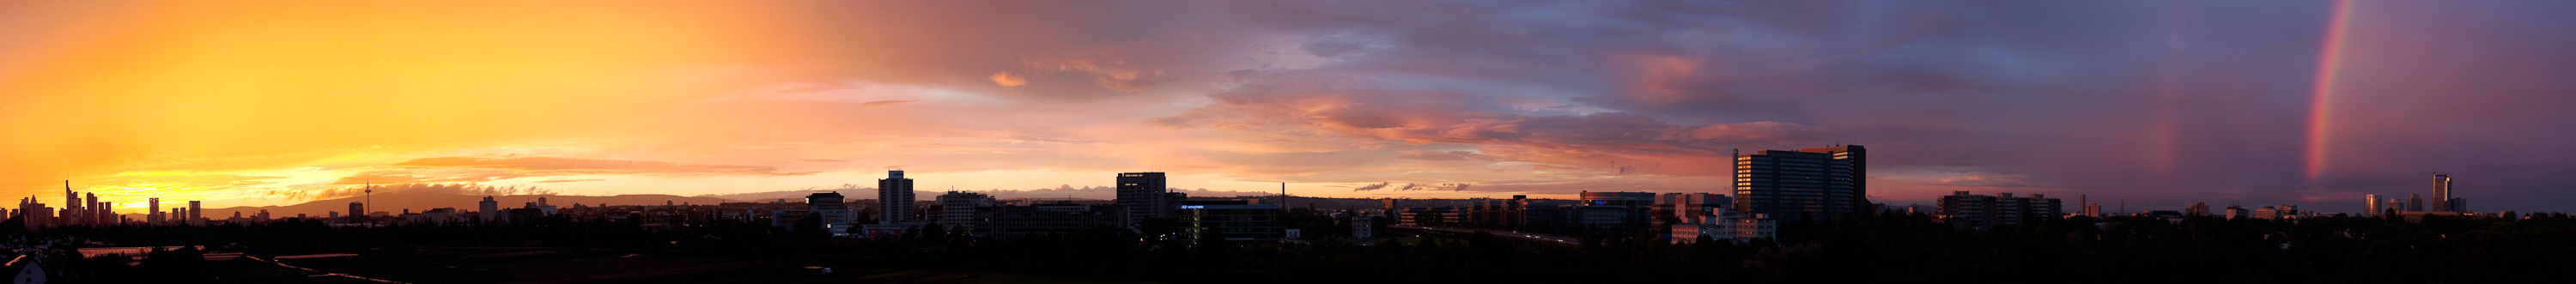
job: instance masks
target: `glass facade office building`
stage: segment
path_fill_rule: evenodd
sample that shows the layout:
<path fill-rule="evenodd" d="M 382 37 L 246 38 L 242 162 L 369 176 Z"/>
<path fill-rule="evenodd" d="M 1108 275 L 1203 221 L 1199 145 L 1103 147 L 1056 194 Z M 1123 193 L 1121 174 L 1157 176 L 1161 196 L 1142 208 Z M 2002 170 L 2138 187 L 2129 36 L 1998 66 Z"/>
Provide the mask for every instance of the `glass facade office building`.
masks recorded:
<path fill-rule="evenodd" d="M 1865 150 L 1859 144 L 1820 148 L 1810 148 L 1797 151 L 1763 150 L 1734 156 L 1735 211 L 1744 214 L 1767 214 L 1776 218 L 1794 218 L 1803 214 L 1821 220 L 1845 213 L 1868 211 L 1869 203 L 1866 199 L 1865 172 Z"/>

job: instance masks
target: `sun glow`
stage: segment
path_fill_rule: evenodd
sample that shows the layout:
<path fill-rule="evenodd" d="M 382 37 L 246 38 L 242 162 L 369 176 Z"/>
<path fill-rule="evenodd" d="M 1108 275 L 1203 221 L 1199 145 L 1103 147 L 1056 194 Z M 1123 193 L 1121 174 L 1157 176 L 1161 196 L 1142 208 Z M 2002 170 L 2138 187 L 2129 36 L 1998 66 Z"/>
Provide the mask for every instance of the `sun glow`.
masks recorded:
<path fill-rule="evenodd" d="M 145 195 L 171 200 L 196 191 L 245 184 L 224 179 L 262 180 L 295 177 L 314 164 L 344 167 L 400 161 L 420 153 L 557 137 L 594 137 L 604 135 L 563 129 L 603 129 L 600 124 L 655 113 L 658 105 L 695 100 L 742 83 L 726 76 L 727 66 L 769 64 L 809 58 L 792 25 L 778 23 L 780 8 L 753 3 L 667 2 L 604 5 L 558 2 L 431 2 L 319 1 L 296 3 L 185 2 L 99 8 L 70 25 L 28 25 L 81 35 L 0 46 L 9 65 L 0 78 L 0 143 L 1 190 L 23 194 L 60 190 L 46 184 L 69 178 L 136 206 Z"/>

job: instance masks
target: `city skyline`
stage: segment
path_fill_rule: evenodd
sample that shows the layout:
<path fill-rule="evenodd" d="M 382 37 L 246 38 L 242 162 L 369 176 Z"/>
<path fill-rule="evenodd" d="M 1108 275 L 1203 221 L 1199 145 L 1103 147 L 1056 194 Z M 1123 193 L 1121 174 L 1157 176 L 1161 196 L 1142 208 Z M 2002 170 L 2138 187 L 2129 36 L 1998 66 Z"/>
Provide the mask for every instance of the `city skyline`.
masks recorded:
<path fill-rule="evenodd" d="M 997 199 L 994 194 L 1016 194 L 1020 196 L 998 199 L 1031 202 L 1047 200 L 1068 201 L 1074 200 L 1115 201 L 1119 206 L 1131 208 L 1147 208 L 1164 207 L 1186 199 L 1187 193 L 1176 188 L 1161 187 L 1168 190 L 1149 190 L 1163 184 L 1163 172 L 1142 172 L 1138 173 L 1118 173 L 1117 178 L 1122 188 L 1093 187 L 1090 192 L 1064 190 L 1043 192 L 1034 194 L 1018 191 L 951 191 L 947 194 L 926 198 L 914 197 L 893 206 L 878 206 L 872 213 L 876 216 L 894 216 L 898 219 L 906 219 L 910 211 L 892 208 L 915 208 L 917 204 L 933 204 L 948 203 L 951 196 L 967 196 L 983 199 L 987 204 Z M 479 218 L 492 219 L 492 212 L 497 211 L 495 196 L 514 197 L 532 207 L 545 204 L 546 197 L 641 197 L 651 200 L 624 199 L 620 202 L 596 203 L 600 206 L 652 206 L 651 201 L 660 200 L 667 206 L 679 201 L 659 199 L 650 196 L 666 196 L 670 198 L 691 199 L 711 205 L 736 203 L 749 204 L 782 202 L 802 196 L 803 204 L 820 196 L 829 196 L 835 205 L 842 200 L 839 192 L 850 188 L 827 190 L 802 190 L 752 193 L 752 195 L 772 195 L 765 198 L 743 198 L 738 195 L 729 197 L 704 195 L 687 197 L 661 194 L 605 196 L 560 195 L 548 193 L 525 193 L 489 187 L 478 188 L 470 185 L 427 185 L 405 184 L 388 187 L 367 186 L 364 190 L 368 195 L 343 197 L 339 200 L 350 201 L 350 212 L 357 212 L 356 208 L 371 207 L 379 204 L 372 203 L 372 191 L 382 188 L 410 188 L 418 186 L 430 187 L 431 191 L 395 191 L 390 193 L 449 195 L 469 198 L 481 193 L 482 199 L 471 213 L 487 214 Z M 1839 165 L 1860 163 L 1860 145 L 1846 145 L 1834 147 L 1802 149 L 1796 152 L 1784 151 L 1739 155 L 1739 179 L 1750 179 L 1739 183 L 1737 194 L 1756 196 L 1750 198 L 1719 193 L 1713 195 L 1732 200 L 1745 200 L 1769 198 L 1782 190 L 1769 187 L 1776 181 L 1785 181 L 1782 177 L 1768 174 L 1782 169 L 1772 163 L 1795 167 L 1822 166 L 1794 164 L 1834 161 L 1835 167 L 1789 171 L 1840 170 Z M 2491 215 L 2516 212 L 2523 214 L 2550 213 L 2543 211 L 2504 209 L 2481 211 L 2465 209 L 2466 198 L 2454 197 L 2447 203 L 2449 207 L 2428 210 L 2419 193 L 2411 203 L 2395 199 L 2380 200 L 2378 194 L 2366 194 L 2363 209 L 2349 212 L 2320 212 L 2313 210 L 2303 211 L 2311 214 L 2302 216 L 2322 216 L 2345 214 L 2356 217 L 2382 216 L 2383 210 L 2394 210 L 2410 215 L 2432 212 L 2453 212 L 2459 214 L 2480 214 Z M 2157 216 L 2158 212 L 2175 212 L 2184 216 L 2202 216 L 2214 214 L 2206 201 L 2200 201 L 2184 206 L 2183 210 L 2158 210 L 2171 208 L 2152 205 L 2143 206 L 2137 211 L 2100 211 L 2092 208 L 2099 206 L 2079 197 L 2076 211 L 2070 212 L 2063 209 L 2057 199 L 2049 198 L 2044 203 L 2049 214 L 2029 214 L 2029 216 Z M 98 202 L 96 194 L 74 191 L 67 186 L 63 192 L 72 207 L 63 208 L 64 212 L 84 212 L 110 210 L 113 202 Z M 1905 204 L 1903 199 L 1878 200 L 1872 199 L 1851 206 L 1886 212 L 1909 213 L 1925 206 L 1924 204 Z M 144 224 L 157 224 L 162 222 L 157 198 L 148 198 L 150 210 L 143 213 L 107 214 L 100 218 L 131 218 Z M 1810 216 L 1826 216 L 1852 212 L 1846 209 L 1835 209 L 1831 206 L 1804 206 L 1810 209 L 1780 211 L 1756 209 L 1741 214 L 1801 215 L 1792 213 L 1800 211 L 1824 214 L 1806 214 Z M 1210 195 L 1199 197 L 1237 200 L 1260 200 L 1282 196 L 1288 192 L 1199 191 L 1202 193 L 1232 193 L 1236 195 Z M 382 210 L 369 210 L 368 214 L 390 214 L 397 210 L 404 214 L 413 214 L 412 210 L 461 210 L 456 207 L 441 208 L 444 204 L 425 205 L 413 201 L 410 207 L 403 206 Z M 325 205 L 332 200 L 316 200 L 290 206 L 230 207 L 216 209 L 238 213 L 248 210 L 259 210 L 264 220 L 270 208 L 292 208 L 318 204 Z M 2450 179 L 2447 174 L 2436 173 L 2433 191 L 2438 195 L 2449 196 Z M 900 185 L 909 184 L 911 180 L 903 177 L 903 171 L 888 171 L 888 178 L 879 180 L 880 185 L 893 184 Z M 1938 208 L 1947 208 L 1955 203 L 1953 197 L 1966 195 L 1965 190 L 1932 199 Z M 875 191 L 879 199 L 865 199 L 883 203 L 885 196 L 914 196 L 906 186 L 898 186 L 905 189 L 898 192 Z M 21 209 L 33 207 L 49 208 L 52 204 L 41 202 L 40 197 L 21 198 Z M 199 201 L 190 200 L 188 208 L 177 208 L 168 213 L 202 214 Z M 1781 155 L 1814 154 L 1815 161 L 1778 160 Z M 1729 202 L 1728 208 L 1755 208 L 1772 202 L 1756 202 L 1740 204 Z M 1501 199 L 1488 197 L 1449 199 L 1484 203 Z M 1788 179 L 1815 179 L 1818 184 L 1833 177 L 1788 177 Z M 1603 192 L 1679 195 L 1683 192 Z M 2039 200 L 2045 194 L 2032 194 L 2026 199 Z M 284 214 L 315 214 L 318 212 L 280 212 Z M 1526 195 L 1513 195 L 1511 200 L 1522 200 Z M 2005 199 L 2014 198 L 2010 192 L 2000 194 Z M 325 212 L 335 216 L 345 211 L 331 211 Z M 2237 208 L 2242 203 L 2230 203 L 2229 208 Z M 1552 199 L 1559 200 L 1591 199 L 1579 196 L 1573 199 Z M 2119 202 L 2122 210 L 2127 207 L 2124 200 Z M 1688 194 L 1707 195 L 1712 193 L 1700 192 Z M 1149 214 L 1136 212 L 1126 212 L 1120 214 Z M 1848 152 L 1849 163 L 1834 160 L 1845 160 Z M 1828 153 L 1834 154 L 1830 159 L 1824 157 Z M 875 190 L 872 188 L 860 188 L 856 190 Z M 1311 195 L 1296 198 L 1316 198 Z M 11 215 L 26 213 L 11 211 Z M 1398 198 L 1379 198 L 1391 201 Z M 842 218 L 839 214 L 828 218 Z M 574 202 L 579 206 L 589 203 Z M 1531 200 L 1549 200 L 1547 197 Z M 2295 204 L 2281 204 L 2285 206 L 2298 206 Z M 1281 184 L 1283 190 L 1288 184 Z"/>
<path fill-rule="evenodd" d="M 200 4 L 38 3 L 0 11 L 0 33 L 23 39 L 0 45 L 0 132 L 0 193 L 56 201 L 61 180 L 122 212 L 164 213 L 150 199 L 203 201 L 217 207 L 286 205 L 362 194 L 364 184 L 470 184 L 567 195 L 710 194 L 870 188 L 890 170 L 904 170 L 927 192 L 1117 186 L 1113 173 L 1164 172 L 1170 188 L 1259 193 L 1288 183 L 1299 196 L 1366 198 L 1576 197 L 1579 192 L 1728 193 L 1730 153 L 1864 144 L 1878 150 L 1864 177 L 1869 200 L 1899 207 L 1960 191 L 2095 197 L 2163 211 L 2205 201 L 2212 205 L 2296 204 L 2308 211 L 2361 213 L 2356 197 L 2425 195 L 2430 211 L 2448 207 L 2452 192 L 2425 187 L 2422 175 L 2436 172 L 2471 181 L 2457 193 L 2472 211 L 2576 211 L 2552 179 L 2574 150 L 2524 146 L 2576 142 L 2552 127 L 2576 124 L 2567 76 L 2576 72 L 2576 36 L 2557 31 L 2576 4 L 2545 2 L 2412 3 L 2333 1 L 2237 3 L 2177 1 L 2128 3 L 1778 3 L 1755 5 L 1602 1 L 1594 4 L 1200 2 L 1038 3 L 686 3 L 608 7 L 563 3 L 348 3 L 264 6 Z"/>

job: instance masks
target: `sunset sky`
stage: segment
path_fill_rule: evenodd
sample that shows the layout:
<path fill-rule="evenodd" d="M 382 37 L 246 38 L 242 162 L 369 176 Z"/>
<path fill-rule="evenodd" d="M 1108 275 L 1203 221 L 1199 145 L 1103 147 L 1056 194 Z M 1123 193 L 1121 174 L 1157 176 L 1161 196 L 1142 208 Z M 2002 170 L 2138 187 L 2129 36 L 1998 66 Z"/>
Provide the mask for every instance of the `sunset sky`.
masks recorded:
<path fill-rule="evenodd" d="M 2576 1 L 1644 1 L 1516 2 L 1494 1 L 23 1 L 0 0 L 0 191 L 59 204 L 62 181 L 131 209 L 144 199 L 207 200 L 209 207 L 278 205 L 346 195 L 360 184 L 468 183 L 570 194 L 716 194 L 871 186 L 890 169 L 907 170 L 923 191 L 1109 186 L 1115 172 L 1169 171 L 1174 188 L 1270 192 L 1284 182 L 1301 196 L 1435 198 L 1532 196 L 1564 199 L 1579 191 L 1724 192 L 1728 152 L 1854 144 L 1869 146 L 1872 197 L 1903 205 L 1953 191 L 2035 193 L 2171 211 L 2198 200 L 2219 206 L 2289 204 L 2328 212 L 2360 210 L 2363 194 L 2430 194 L 2432 172 L 2449 172 L 2472 210 L 2576 211 L 2576 190 L 2561 179 L 2576 163 L 2576 43 Z"/>

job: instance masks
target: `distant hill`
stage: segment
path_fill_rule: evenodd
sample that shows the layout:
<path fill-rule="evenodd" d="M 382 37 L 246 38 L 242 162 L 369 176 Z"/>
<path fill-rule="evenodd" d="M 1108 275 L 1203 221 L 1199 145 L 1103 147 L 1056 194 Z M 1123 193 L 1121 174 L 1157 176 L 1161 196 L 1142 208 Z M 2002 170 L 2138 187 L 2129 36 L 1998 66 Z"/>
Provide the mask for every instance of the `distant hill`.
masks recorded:
<path fill-rule="evenodd" d="M 745 202 L 767 202 L 778 201 L 782 199 L 793 202 L 802 202 L 806 196 L 814 193 L 831 192 L 838 192 L 849 199 L 870 198 L 875 196 L 876 191 L 871 188 L 863 189 L 813 190 L 798 190 L 744 193 L 726 194 L 710 194 L 693 196 L 704 198 L 717 198 L 731 200 L 737 200 Z"/>
<path fill-rule="evenodd" d="M 1028 190 L 1004 190 L 1000 189 L 980 190 L 962 190 L 960 191 L 984 194 L 999 199 L 1083 199 L 1104 200 L 1116 198 L 1116 187 L 1096 186 L 1074 187 L 1067 185 L 1061 185 L 1056 188 L 1044 188 Z M 875 188 L 848 185 L 841 188 L 829 189 L 799 190 L 722 194 L 697 195 L 696 197 L 720 198 L 734 200 L 767 202 L 783 199 L 790 201 L 799 201 L 809 194 L 824 192 L 837 192 L 850 199 L 874 199 L 878 192 Z M 1272 192 L 1256 191 L 1225 191 L 1221 190 L 1170 188 L 1169 191 L 1183 193 L 1193 196 L 1256 196 L 1276 194 Z M 915 197 L 922 200 L 932 200 L 947 190 L 928 190 L 916 189 Z"/>
<path fill-rule="evenodd" d="M 634 195 L 599 196 L 552 195 L 517 195 L 493 196 L 502 209 L 523 208 L 528 203 L 544 197 L 550 205 L 568 208 L 577 203 L 590 206 L 609 205 L 661 205 L 667 202 L 674 204 L 683 203 L 705 205 L 739 201 L 708 197 L 689 197 L 655 194 L 638 194 Z M 477 210 L 482 196 L 435 193 L 400 192 L 375 194 L 376 205 L 370 206 L 370 210 L 399 214 L 407 209 L 417 213 L 436 208 L 454 208 L 467 211 Z M 276 206 L 209 208 L 202 215 L 210 219 L 230 218 L 237 211 L 245 217 L 253 216 L 261 210 L 268 210 L 273 217 L 283 218 L 303 214 L 311 216 L 328 216 L 330 212 L 340 212 L 345 215 L 350 203 L 368 200 L 365 196 L 318 200 L 292 205 Z"/>
<path fill-rule="evenodd" d="M 1383 209 L 1385 199 L 1371 198 L 1338 198 L 1293 196 L 1287 201 L 1289 206 L 1298 208 L 1309 207 L 1325 210 L 1360 210 Z M 1480 198 L 1469 198 L 1467 199 L 1395 199 L 1398 207 L 1408 208 L 1425 207 L 1465 207 L 1472 206 L 1496 199 Z M 1225 201 L 1249 199 L 1260 199 L 1260 202 L 1274 202 L 1279 198 L 1275 195 L 1263 196 L 1204 197 L 1200 196 L 1191 196 L 1188 200 L 1199 201 Z M 1577 200 L 1547 199 L 1531 199 L 1534 206 L 1547 207 L 1578 204 Z"/>

